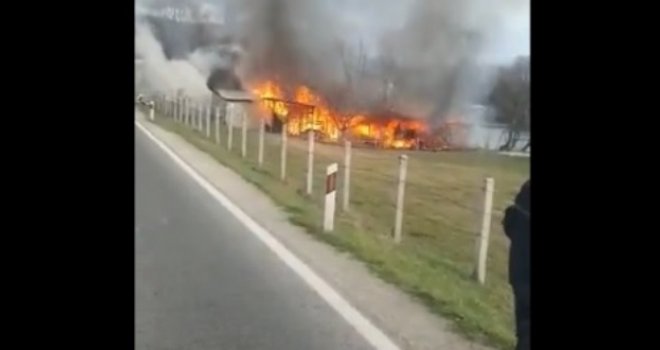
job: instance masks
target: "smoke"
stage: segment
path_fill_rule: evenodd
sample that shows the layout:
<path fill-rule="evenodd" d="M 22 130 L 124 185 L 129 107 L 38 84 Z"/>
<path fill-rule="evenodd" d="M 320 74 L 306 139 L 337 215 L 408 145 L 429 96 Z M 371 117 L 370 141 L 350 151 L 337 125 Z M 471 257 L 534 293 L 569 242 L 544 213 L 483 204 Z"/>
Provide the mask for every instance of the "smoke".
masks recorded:
<path fill-rule="evenodd" d="M 204 4 L 222 18 L 222 29 L 233 54 L 226 55 L 200 49 L 219 41 L 215 30 L 191 30 L 186 33 L 168 33 L 159 40 L 166 49 L 165 58 L 160 54 L 157 67 L 150 70 L 178 78 L 157 77 L 158 85 L 165 81 L 164 86 L 185 85 L 185 89 L 200 90 L 210 76 L 215 75 L 222 82 L 237 82 L 234 71 L 244 84 L 265 79 L 275 79 L 287 89 L 300 84 L 308 85 L 330 100 L 337 91 L 350 91 L 353 103 L 375 109 L 385 107 L 428 119 L 434 124 L 448 117 L 465 115 L 472 105 L 481 103 L 492 87 L 492 79 L 497 66 L 509 63 L 518 55 L 529 53 L 529 0 L 249 0 L 179 1 L 153 0 L 148 2 L 151 8 L 171 6 L 199 15 Z M 235 49 L 239 42 L 242 50 Z"/>
<path fill-rule="evenodd" d="M 141 72 L 141 84 L 140 88 L 153 93 L 171 93 L 181 90 L 185 90 L 188 95 L 195 96 L 208 95 L 205 83 L 206 79 L 198 69 L 194 65 L 187 61 L 183 60 L 168 60 L 165 55 L 161 45 L 155 38 L 149 27 L 143 24 L 139 24 L 136 28 L 135 47 L 136 55 L 142 59 Z"/>
<path fill-rule="evenodd" d="M 161 93 L 176 93 L 181 92 L 194 97 L 209 97 L 209 87 L 221 88 L 228 84 L 235 88 L 240 86 L 233 72 L 233 67 L 241 53 L 240 49 L 222 37 L 222 32 L 218 31 L 216 24 L 205 22 L 200 23 L 200 19 L 206 21 L 213 17 L 218 18 L 217 8 L 198 1 L 148 1 L 144 0 L 136 2 L 135 45 L 136 57 L 141 59 L 138 75 L 140 77 L 138 89 Z"/>
<path fill-rule="evenodd" d="M 366 0 L 362 1 L 330 0 L 235 0 L 229 2 L 244 20 L 235 26 L 247 45 L 247 69 L 242 77 L 248 80 L 269 78 L 292 84 L 305 83 L 327 95 L 343 84 L 347 84 L 346 69 L 355 77 L 360 69 L 358 62 L 363 59 L 362 89 L 355 91 L 356 98 L 368 100 L 383 99 L 381 91 L 391 82 L 394 108 L 406 109 L 410 105 L 415 105 L 418 112 L 429 118 L 444 118 L 453 114 L 459 114 L 469 105 L 480 102 L 490 88 L 490 80 L 495 66 L 513 59 L 516 54 L 501 52 L 511 47 L 511 31 L 507 24 L 529 15 L 529 0 Z"/>

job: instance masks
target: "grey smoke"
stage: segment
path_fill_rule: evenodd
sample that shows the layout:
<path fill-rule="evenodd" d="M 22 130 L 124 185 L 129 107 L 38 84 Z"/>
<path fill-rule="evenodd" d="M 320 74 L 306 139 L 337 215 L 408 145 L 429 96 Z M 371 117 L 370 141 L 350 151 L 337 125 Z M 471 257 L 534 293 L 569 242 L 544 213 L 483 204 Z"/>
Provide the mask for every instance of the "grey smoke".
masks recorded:
<path fill-rule="evenodd" d="M 140 66 L 140 88 L 152 92 L 167 93 L 171 94 L 182 92 L 190 96 L 206 98 L 210 96 L 209 85 L 222 87 L 225 82 L 236 83 L 233 67 L 241 54 L 241 49 L 225 38 L 217 23 L 198 23 L 207 19 L 203 16 L 211 15 L 219 17 L 214 7 L 200 1 L 143 1 L 136 2 L 136 27 L 135 46 L 136 56 L 142 59 Z M 169 10 L 173 8 L 178 9 L 177 14 Z"/>
<path fill-rule="evenodd" d="M 274 78 L 286 83 L 310 85 L 324 94 L 331 94 L 337 87 L 345 83 L 342 60 L 337 48 L 342 45 L 350 50 L 354 62 L 360 45 L 364 48 L 368 76 L 363 83 L 364 88 L 356 92 L 364 100 L 374 100 L 380 95 L 374 91 L 383 88 L 384 76 L 389 76 L 394 86 L 395 108 L 410 109 L 408 105 L 416 106 L 417 113 L 430 118 L 443 118 L 453 113 L 461 113 L 464 108 L 480 101 L 489 89 L 493 68 L 513 58 L 495 54 L 507 41 L 506 24 L 513 18 L 524 16 L 529 7 L 529 0 L 488 1 L 484 0 L 366 0 L 362 1 L 258 0 L 228 1 L 244 20 L 237 24 L 237 32 L 246 40 L 247 66 L 244 76 L 247 80 Z"/>
<path fill-rule="evenodd" d="M 164 45 L 189 53 L 178 59 L 199 71 L 194 81 L 208 78 L 215 68 L 231 74 L 235 70 L 245 84 L 264 79 L 274 79 L 289 85 L 307 84 L 324 95 L 330 96 L 347 84 L 345 70 L 346 62 L 352 71 L 364 67 L 364 76 L 353 95 L 354 100 L 362 101 L 364 105 L 378 108 L 386 89 L 392 97 L 388 107 L 435 121 L 454 115 L 461 115 L 472 105 L 482 102 L 492 84 L 493 73 L 497 66 L 512 61 L 516 53 L 528 52 L 529 0 L 360 0 L 247 0 L 181 1 L 151 0 L 147 6 L 187 8 L 199 14 L 204 3 L 221 17 L 225 13 L 222 32 L 228 37 L 237 53 L 227 61 L 203 49 L 206 40 L 217 42 L 223 38 L 213 37 L 214 30 L 173 34 L 164 39 Z M 345 56 L 340 55 L 340 48 L 344 48 Z M 235 48 L 238 42 L 244 51 Z M 359 61 L 360 51 L 364 57 Z"/>

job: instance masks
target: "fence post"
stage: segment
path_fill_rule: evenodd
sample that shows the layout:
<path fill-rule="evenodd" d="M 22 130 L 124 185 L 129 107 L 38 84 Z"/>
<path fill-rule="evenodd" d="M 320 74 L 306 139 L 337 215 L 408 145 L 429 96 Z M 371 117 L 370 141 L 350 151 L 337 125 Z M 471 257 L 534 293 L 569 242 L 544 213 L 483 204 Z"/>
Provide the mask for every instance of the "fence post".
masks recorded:
<path fill-rule="evenodd" d="M 395 243 L 400 243 L 402 238 L 402 226 L 403 210 L 404 202 L 405 186 L 407 171 L 407 164 L 408 156 L 404 154 L 399 157 L 399 176 L 397 196 L 396 205 L 395 224 L 394 231 L 394 239 Z"/>
<path fill-rule="evenodd" d="M 351 158 L 351 142 L 345 139 L 345 147 L 344 170 L 343 194 L 342 201 L 342 208 L 345 212 L 349 210 L 350 190 L 350 180 Z"/>
<path fill-rule="evenodd" d="M 149 119 L 152 121 L 156 120 L 155 119 L 155 102 L 153 101 L 152 100 L 149 104 L 150 109 L 149 110 Z"/>
<path fill-rule="evenodd" d="M 242 123 L 241 144 L 241 158 L 245 158 L 247 154 L 247 134 L 248 118 L 247 114 L 245 110 L 244 109 L 241 115 Z"/>
<path fill-rule="evenodd" d="M 189 121 L 190 122 L 189 127 L 192 131 L 193 129 L 194 131 L 196 122 L 195 121 L 195 116 L 194 103 L 191 97 L 188 101 Z"/>
<path fill-rule="evenodd" d="M 338 169 L 337 163 L 332 163 L 327 167 L 326 172 L 326 187 L 325 196 L 324 211 L 323 232 L 330 232 L 334 230 L 334 222 L 336 199 L 336 177 Z"/>
<path fill-rule="evenodd" d="M 205 108 L 206 112 L 206 138 L 209 139 L 210 139 L 211 135 L 211 121 L 210 123 L 211 117 L 211 106 L 208 106 Z"/>
<path fill-rule="evenodd" d="M 484 201 L 482 215 L 481 230 L 477 240 L 477 262 L 475 266 L 475 274 L 479 283 L 484 284 L 485 283 L 486 275 L 487 258 L 490 232 L 492 217 L 492 211 L 494 187 L 494 179 L 490 177 L 485 179 L 484 196 Z"/>
<path fill-rule="evenodd" d="M 181 124 L 183 112 L 182 109 L 182 98 L 183 97 L 179 96 L 177 98 L 177 122 Z"/>
<path fill-rule="evenodd" d="M 313 185 L 313 178 L 314 156 L 314 131 L 312 127 L 308 132 L 308 154 L 306 188 L 306 194 L 310 196 L 312 195 Z"/>
<path fill-rule="evenodd" d="M 220 108 L 218 105 L 215 110 L 215 125 L 214 123 L 215 129 L 215 138 L 216 144 L 220 145 Z"/>
<path fill-rule="evenodd" d="M 198 101 L 195 105 L 197 106 L 197 131 L 201 133 L 202 132 L 204 131 L 204 112 L 202 109 L 202 103 Z"/>
<path fill-rule="evenodd" d="M 228 128 L 227 147 L 228 150 L 231 151 L 233 144 L 233 114 L 228 114 L 226 120 L 226 121 Z"/>
<path fill-rule="evenodd" d="M 286 177 L 286 172 L 287 150 L 287 126 L 289 126 L 285 123 L 282 123 L 281 144 L 281 154 L 280 161 L 281 159 L 280 172 L 280 177 L 282 181 L 285 181 Z"/>
<path fill-rule="evenodd" d="M 184 97 L 183 96 L 181 101 L 182 107 L 182 113 L 181 120 L 182 124 L 187 125 L 188 121 L 187 116 L 187 99 Z"/>
<path fill-rule="evenodd" d="M 179 97 L 175 95 L 173 102 L 174 106 L 174 114 L 173 119 L 176 123 L 178 121 L 178 117 L 179 113 L 178 109 L 179 107 L 178 101 Z"/>
<path fill-rule="evenodd" d="M 264 141 L 265 125 L 265 119 L 262 117 L 260 117 L 259 135 L 258 154 L 258 167 L 261 168 L 263 164 Z"/>
<path fill-rule="evenodd" d="M 186 106 L 187 122 L 187 126 L 189 129 L 193 129 L 193 124 L 194 126 L 193 119 L 192 100 L 189 98 L 187 98 L 186 101 Z"/>

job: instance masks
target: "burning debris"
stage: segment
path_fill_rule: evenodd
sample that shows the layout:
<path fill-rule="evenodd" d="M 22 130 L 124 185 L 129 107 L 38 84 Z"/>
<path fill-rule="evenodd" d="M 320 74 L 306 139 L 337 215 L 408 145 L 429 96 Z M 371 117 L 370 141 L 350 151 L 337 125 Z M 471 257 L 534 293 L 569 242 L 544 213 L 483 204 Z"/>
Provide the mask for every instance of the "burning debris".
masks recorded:
<path fill-rule="evenodd" d="M 307 86 L 301 85 L 295 88 L 292 94 L 286 94 L 284 88 L 273 81 L 269 80 L 252 85 L 251 92 L 261 99 L 260 112 L 262 118 L 266 118 L 270 130 L 277 132 L 284 126 L 290 135 L 298 136 L 314 130 L 319 140 L 327 142 L 336 142 L 343 138 L 357 143 L 379 148 L 433 150 L 464 147 L 466 126 L 458 119 L 442 123 L 438 129 L 432 131 L 425 119 L 402 115 L 390 110 L 349 114 L 340 112 Z"/>
<path fill-rule="evenodd" d="M 364 2 L 371 5 L 354 5 L 351 1 L 327 2 L 302 0 L 226 0 L 221 2 L 197 0 L 139 0 L 140 5 L 153 11 L 141 14 L 137 22 L 136 51 L 145 56 L 144 81 L 149 89 L 160 91 L 184 89 L 186 95 L 203 98 L 208 90 L 248 90 L 260 98 L 260 116 L 268 121 L 268 126 L 273 132 L 285 128 L 289 135 L 302 135 L 313 129 L 319 141 L 335 142 L 346 139 L 379 148 L 432 150 L 466 148 L 472 135 L 468 122 L 478 124 L 462 112 L 467 106 L 477 103 L 490 88 L 487 73 L 494 63 L 489 63 L 508 17 L 516 15 L 529 1 L 512 3 L 507 7 L 487 7 L 481 0 L 403 1 L 392 0 Z M 208 20 L 205 7 L 214 8 L 220 20 Z M 380 16 L 372 16 L 370 10 L 392 8 Z"/>

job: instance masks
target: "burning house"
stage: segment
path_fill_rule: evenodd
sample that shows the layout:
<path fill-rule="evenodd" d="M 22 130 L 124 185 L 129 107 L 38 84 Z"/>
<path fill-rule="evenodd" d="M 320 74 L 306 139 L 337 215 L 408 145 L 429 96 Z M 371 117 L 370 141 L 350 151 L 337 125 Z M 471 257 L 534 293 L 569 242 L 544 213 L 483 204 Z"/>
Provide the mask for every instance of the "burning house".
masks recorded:
<path fill-rule="evenodd" d="M 259 99 L 258 110 L 260 117 L 266 119 L 269 130 L 279 132 L 282 127 L 286 127 L 288 134 L 294 136 L 303 135 L 314 129 L 318 140 L 328 142 L 337 142 L 343 139 L 351 140 L 354 144 L 387 149 L 438 150 L 452 148 L 463 148 L 470 127 L 459 119 L 449 119 L 441 123 L 433 130 L 425 119 L 406 116 L 391 110 L 387 110 L 350 114 L 339 112 L 322 97 L 306 86 L 301 85 L 293 89 L 292 93 L 287 94 L 282 86 L 272 81 L 251 84 L 251 92 Z"/>

